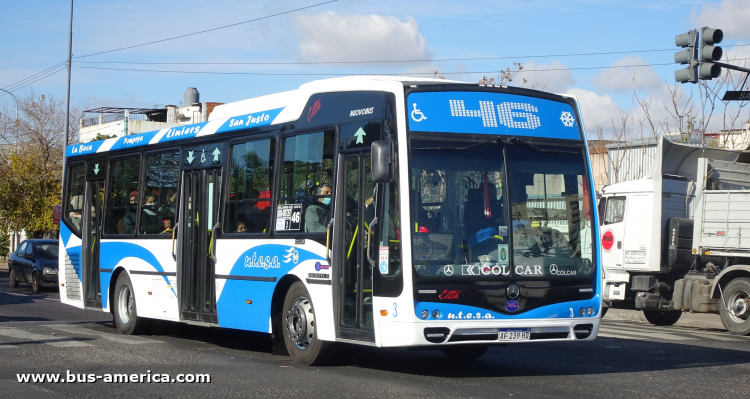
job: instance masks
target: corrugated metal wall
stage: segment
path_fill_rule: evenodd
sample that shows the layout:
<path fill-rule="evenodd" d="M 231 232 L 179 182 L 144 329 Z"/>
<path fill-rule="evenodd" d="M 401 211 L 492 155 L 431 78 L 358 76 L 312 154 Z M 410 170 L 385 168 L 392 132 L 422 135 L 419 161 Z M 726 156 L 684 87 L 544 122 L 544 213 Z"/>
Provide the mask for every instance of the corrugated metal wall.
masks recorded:
<path fill-rule="evenodd" d="M 615 144 L 607 145 L 609 164 L 608 172 L 609 184 L 613 184 L 638 179 L 646 175 L 657 156 L 657 142 L 628 146 L 624 144 Z"/>

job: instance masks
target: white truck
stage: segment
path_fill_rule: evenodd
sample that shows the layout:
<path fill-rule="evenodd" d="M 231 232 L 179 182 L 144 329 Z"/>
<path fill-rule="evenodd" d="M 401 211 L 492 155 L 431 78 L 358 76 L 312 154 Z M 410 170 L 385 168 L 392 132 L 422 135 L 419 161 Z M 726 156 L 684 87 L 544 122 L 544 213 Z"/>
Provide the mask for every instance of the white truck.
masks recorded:
<path fill-rule="evenodd" d="M 723 324 L 733 334 L 750 335 L 750 152 L 713 149 L 673 143 L 662 138 L 658 144 L 654 162 L 647 176 L 638 180 L 609 185 L 602 189 L 599 201 L 602 241 L 602 262 L 604 270 L 603 299 L 607 307 L 643 310 L 646 319 L 654 325 L 673 325 L 683 312 L 719 313 Z"/>

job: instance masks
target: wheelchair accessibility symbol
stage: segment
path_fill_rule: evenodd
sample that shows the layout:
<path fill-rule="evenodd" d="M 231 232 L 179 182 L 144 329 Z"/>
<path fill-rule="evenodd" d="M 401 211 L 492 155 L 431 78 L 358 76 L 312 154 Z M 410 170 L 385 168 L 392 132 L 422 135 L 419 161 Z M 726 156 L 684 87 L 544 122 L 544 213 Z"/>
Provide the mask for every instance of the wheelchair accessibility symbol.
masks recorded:
<path fill-rule="evenodd" d="M 418 109 L 417 108 L 417 104 L 413 102 L 413 110 L 411 113 L 411 118 L 416 122 L 420 122 L 427 119 L 427 117 Z"/>

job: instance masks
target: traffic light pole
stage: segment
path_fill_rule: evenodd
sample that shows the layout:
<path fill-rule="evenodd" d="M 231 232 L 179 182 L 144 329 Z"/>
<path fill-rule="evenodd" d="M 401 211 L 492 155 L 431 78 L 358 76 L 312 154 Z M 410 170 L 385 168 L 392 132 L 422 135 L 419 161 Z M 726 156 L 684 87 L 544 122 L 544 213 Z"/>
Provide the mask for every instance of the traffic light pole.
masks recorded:
<path fill-rule="evenodd" d="M 720 62 L 714 61 L 711 62 L 711 63 L 727 69 L 730 69 L 742 72 L 750 73 L 750 68 L 746 68 Z"/>

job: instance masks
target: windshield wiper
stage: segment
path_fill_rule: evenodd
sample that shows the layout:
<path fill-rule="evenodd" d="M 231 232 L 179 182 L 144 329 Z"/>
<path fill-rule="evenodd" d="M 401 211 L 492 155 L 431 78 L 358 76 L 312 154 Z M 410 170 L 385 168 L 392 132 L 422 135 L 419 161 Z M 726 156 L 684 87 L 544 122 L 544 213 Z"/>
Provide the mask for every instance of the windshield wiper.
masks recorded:
<path fill-rule="evenodd" d="M 573 154 L 580 155 L 581 153 L 579 152 L 562 150 L 546 149 L 541 148 L 530 142 L 521 140 L 516 137 L 512 137 L 505 140 L 505 143 L 512 145 L 519 145 L 527 148 L 532 149 L 538 152 L 547 153 L 552 153 Z"/>
<path fill-rule="evenodd" d="M 475 143 L 465 147 L 427 147 L 413 148 L 413 150 L 460 150 L 458 151 L 466 150 L 482 145 L 491 143 L 495 142 L 495 143 L 499 140 L 500 136 L 494 136 L 492 138 Z"/>

